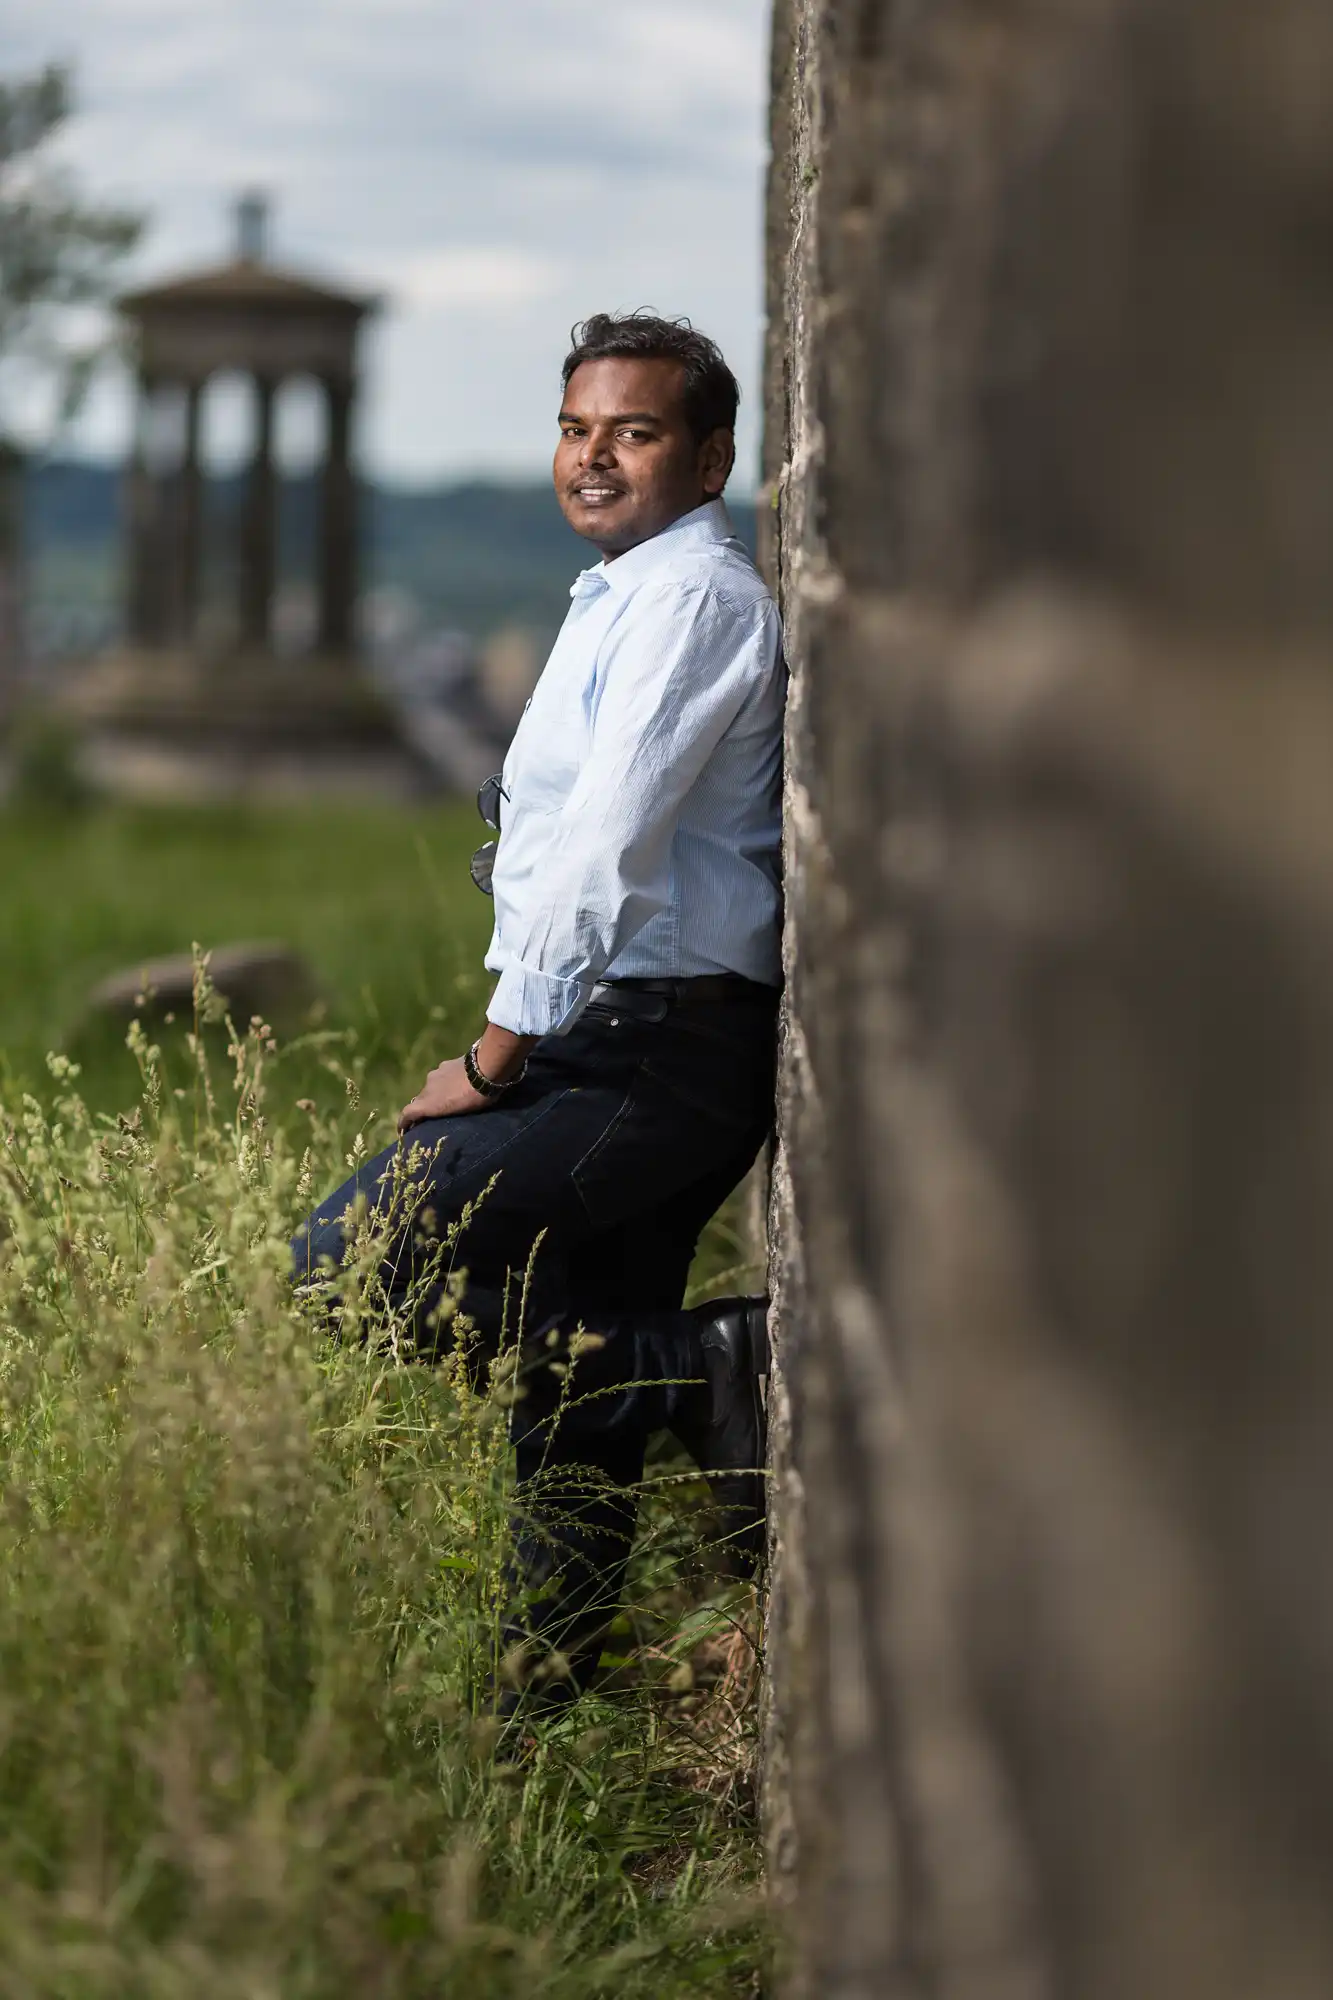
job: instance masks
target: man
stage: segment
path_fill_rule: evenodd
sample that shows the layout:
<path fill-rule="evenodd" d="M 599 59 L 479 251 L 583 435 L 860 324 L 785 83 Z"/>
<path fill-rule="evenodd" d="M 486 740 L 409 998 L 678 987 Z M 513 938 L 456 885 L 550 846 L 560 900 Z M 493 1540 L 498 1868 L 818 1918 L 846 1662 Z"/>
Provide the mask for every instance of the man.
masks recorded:
<path fill-rule="evenodd" d="M 601 552 L 571 589 L 572 607 L 516 734 L 502 773 L 492 879 L 496 924 L 485 964 L 498 976 L 481 1034 L 467 1053 L 439 1064 L 399 1117 L 402 1138 L 320 1206 L 293 1245 L 302 1278 L 343 1261 L 345 1215 L 360 1195 L 389 1226 L 383 1283 L 400 1300 L 428 1279 L 440 1236 L 476 1201 L 457 1252 L 468 1273 L 464 1307 L 488 1353 L 514 1332 L 516 1273 L 525 1287 L 523 1391 L 513 1429 L 531 1525 L 520 1537 L 519 1568 L 542 1591 L 523 1631 L 531 1655 L 560 1665 L 548 1699 L 586 1686 L 623 1579 L 648 1433 L 672 1427 L 710 1475 L 735 1566 L 752 1565 L 763 1531 L 763 1413 L 757 1377 L 767 1368 L 763 1301 L 731 1300 L 681 1311 L 688 1270 L 702 1226 L 748 1171 L 770 1129 L 780 956 L 780 771 L 784 679 L 777 612 L 730 523 L 722 496 L 733 462 L 738 386 L 715 344 L 686 325 L 639 315 L 588 319 L 566 360 L 553 479 L 565 518 Z"/>

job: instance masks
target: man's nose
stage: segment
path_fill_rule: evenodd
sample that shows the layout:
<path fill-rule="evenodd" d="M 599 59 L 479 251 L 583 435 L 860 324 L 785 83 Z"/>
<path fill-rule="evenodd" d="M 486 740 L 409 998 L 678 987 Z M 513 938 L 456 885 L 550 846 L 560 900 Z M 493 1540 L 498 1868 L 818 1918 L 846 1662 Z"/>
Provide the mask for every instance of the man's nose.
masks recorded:
<path fill-rule="evenodd" d="M 580 465 L 587 470 L 609 467 L 615 463 L 614 436 L 614 427 L 590 429 L 586 435 L 580 455 Z"/>

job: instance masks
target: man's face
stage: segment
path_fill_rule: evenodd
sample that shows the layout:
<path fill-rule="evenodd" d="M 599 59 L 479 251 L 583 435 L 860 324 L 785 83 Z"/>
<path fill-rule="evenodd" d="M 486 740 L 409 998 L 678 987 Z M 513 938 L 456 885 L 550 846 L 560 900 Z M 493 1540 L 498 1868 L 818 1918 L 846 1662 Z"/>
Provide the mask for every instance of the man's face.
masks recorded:
<path fill-rule="evenodd" d="M 554 482 L 561 509 L 574 531 L 595 543 L 607 560 L 661 532 L 674 521 L 722 492 L 734 455 L 732 432 L 720 429 L 701 442 L 691 431 L 681 404 L 682 366 L 672 359 L 613 357 L 585 362 L 575 370 L 566 389 L 560 415 L 560 436 L 554 459 Z"/>

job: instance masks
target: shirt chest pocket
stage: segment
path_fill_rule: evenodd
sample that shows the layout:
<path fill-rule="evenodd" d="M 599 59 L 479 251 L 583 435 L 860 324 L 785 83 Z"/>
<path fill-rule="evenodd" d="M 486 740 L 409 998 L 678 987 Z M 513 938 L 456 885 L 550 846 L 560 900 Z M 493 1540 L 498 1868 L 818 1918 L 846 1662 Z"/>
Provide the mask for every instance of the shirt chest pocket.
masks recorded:
<path fill-rule="evenodd" d="M 569 691 L 563 703 L 552 700 L 540 686 L 525 712 L 507 758 L 504 772 L 506 794 L 515 810 L 542 816 L 560 812 L 577 780 L 588 753 L 589 731 L 576 693 Z"/>

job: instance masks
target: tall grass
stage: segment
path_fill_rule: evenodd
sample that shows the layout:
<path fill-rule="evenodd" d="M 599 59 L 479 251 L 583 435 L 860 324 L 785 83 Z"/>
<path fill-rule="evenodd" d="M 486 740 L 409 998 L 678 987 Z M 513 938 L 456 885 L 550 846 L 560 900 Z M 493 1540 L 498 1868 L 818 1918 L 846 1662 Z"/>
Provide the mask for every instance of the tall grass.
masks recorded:
<path fill-rule="evenodd" d="M 18 1096 L 0 1109 L 0 1986 L 5 1996 L 431 1996 L 744 1994 L 756 1991 L 759 1944 L 747 1795 L 752 1661 L 737 1600 L 710 1596 L 688 1577 L 691 1531 L 670 1476 L 656 1483 L 620 1634 L 619 1680 L 542 1730 L 524 1764 L 498 1764 L 481 1694 L 495 1661 L 511 1501 L 503 1395 L 454 1361 L 419 1367 L 391 1315 L 358 1325 L 373 1254 L 346 1278 L 341 1335 L 286 1282 L 291 1224 L 369 1144 L 353 1066 L 329 1116 L 307 1098 L 291 1118 L 272 1115 L 283 1061 L 340 1060 L 327 1042 L 285 1056 L 262 1021 L 211 1044 L 205 981 L 199 1018 L 170 1061 L 137 1021 L 129 1032 L 142 1090 L 131 1112 L 90 1110 L 69 1056 L 50 1057 L 50 1094 Z"/>
<path fill-rule="evenodd" d="M 43 1091 L 46 1050 L 71 1048 L 85 1064 L 81 1088 L 100 1108 L 117 1109 L 138 1089 L 133 1067 L 120 1046 L 108 1047 L 84 1008 L 89 990 L 106 974 L 188 948 L 196 938 L 211 946 L 254 938 L 282 940 L 306 957 L 328 1006 L 328 1024 L 357 1030 L 358 1061 L 385 1103 L 399 1103 L 409 1076 L 403 1064 L 422 1028 L 434 1022 L 446 1053 L 453 1024 L 472 1031 L 489 987 L 481 963 L 493 913 L 468 878 L 468 858 L 482 831 L 474 807 L 456 800 L 408 808 L 340 800 L 298 805 L 104 806 L 78 812 L 53 801 L 47 809 L 0 810 L 0 1090 L 7 1074 Z M 293 1092 L 284 1089 L 302 1065 L 289 1059 L 275 1082 L 281 1095 L 318 1095 L 307 1076 Z"/>

